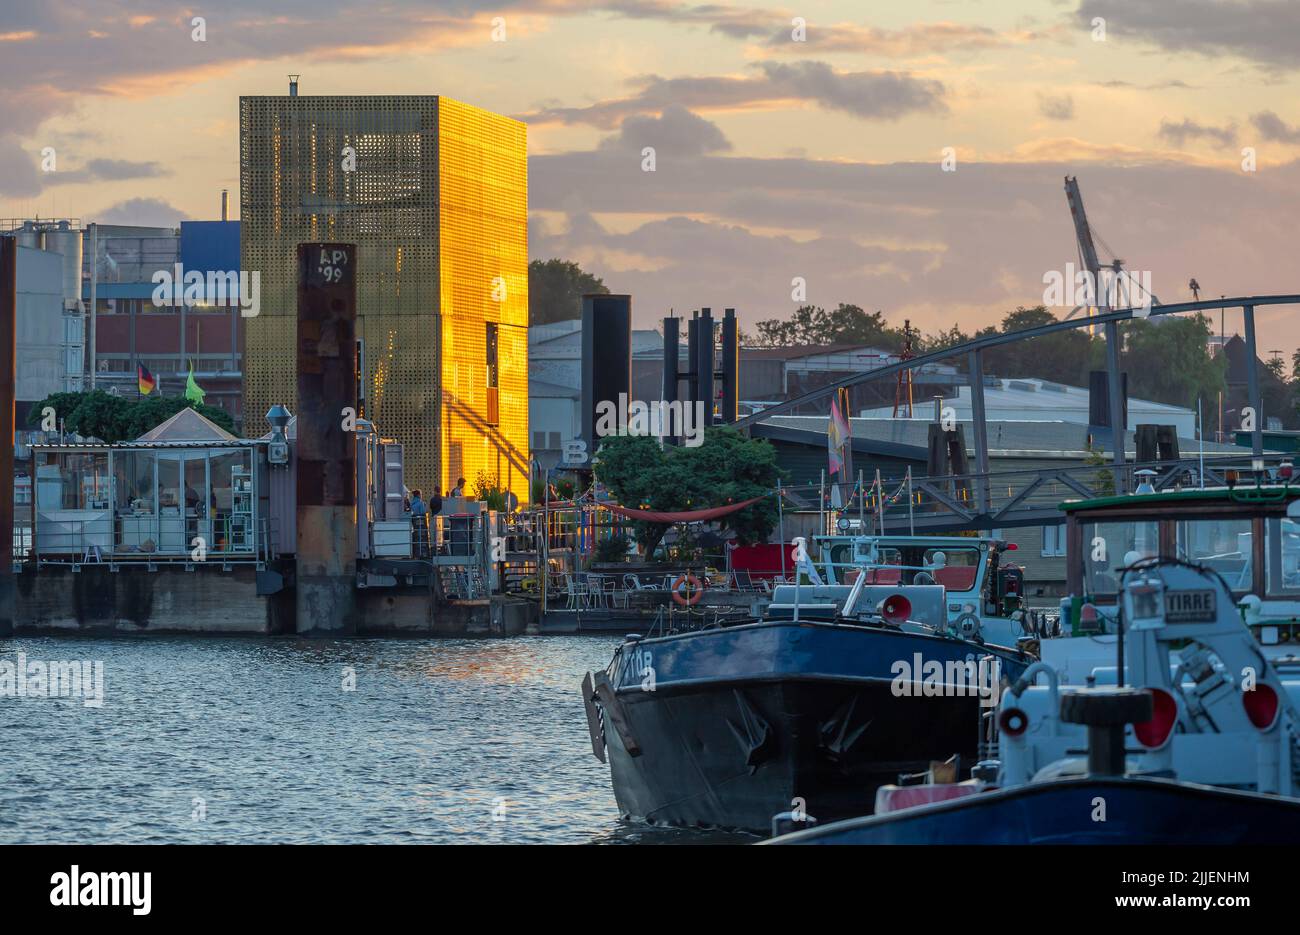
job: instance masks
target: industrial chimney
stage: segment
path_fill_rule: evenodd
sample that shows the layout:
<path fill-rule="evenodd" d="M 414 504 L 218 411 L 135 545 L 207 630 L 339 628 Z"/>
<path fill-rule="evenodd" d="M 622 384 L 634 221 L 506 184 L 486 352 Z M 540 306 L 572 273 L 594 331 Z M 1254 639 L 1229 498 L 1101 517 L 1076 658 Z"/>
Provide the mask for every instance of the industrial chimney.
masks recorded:
<path fill-rule="evenodd" d="M 221 220 L 224 222 L 229 220 L 228 216 L 229 194 L 227 189 L 223 189 L 221 193 Z"/>

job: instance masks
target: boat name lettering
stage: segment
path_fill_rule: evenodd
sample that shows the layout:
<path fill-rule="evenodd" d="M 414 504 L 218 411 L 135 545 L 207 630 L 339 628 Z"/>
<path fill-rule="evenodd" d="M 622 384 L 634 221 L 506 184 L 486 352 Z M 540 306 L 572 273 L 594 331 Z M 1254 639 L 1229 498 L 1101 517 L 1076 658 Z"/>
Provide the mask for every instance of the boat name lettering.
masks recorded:
<path fill-rule="evenodd" d="M 1165 592 L 1165 623 L 1191 623 L 1214 622 L 1217 616 L 1217 605 L 1215 592 L 1211 589 L 1201 590 L 1173 590 Z"/>

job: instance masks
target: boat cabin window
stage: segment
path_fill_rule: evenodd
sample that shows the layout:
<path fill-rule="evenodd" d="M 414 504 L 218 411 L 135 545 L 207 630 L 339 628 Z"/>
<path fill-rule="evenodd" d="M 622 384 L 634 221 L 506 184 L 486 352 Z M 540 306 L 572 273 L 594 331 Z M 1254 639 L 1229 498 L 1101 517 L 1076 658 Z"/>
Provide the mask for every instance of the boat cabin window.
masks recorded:
<path fill-rule="evenodd" d="M 1248 591 L 1251 587 L 1251 519 L 1195 519 L 1175 521 L 1178 558 L 1207 566 L 1219 572 L 1234 592 Z"/>
<path fill-rule="evenodd" d="M 1267 563 L 1267 594 L 1272 595 L 1300 595 L 1300 524 L 1286 518 L 1269 520 L 1266 525 Z"/>
<path fill-rule="evenodd" d="M 902 552 L 896 548 L 876 546 L 873 564 L 892 567 L 877 567 L 866 570 L 866 584 L 875 584 L 898 585 L 903 579 L 903 570 L 899 567 L 903 562 Z M 830 551 L 831 561 L 835 566 L 835 574 L 839 580 L 849 583 L 856 579 L 857 573 L 850 567 L 860 562 L 868 562 L 867 554 L 861 552 L 855 553 L 853 544 L 844 543 L 832 546 Z"/>
<path fill-rule="evenodd" d="M 1153 522 L 1122 521 L 1107 523 L 1083 524 L 1083 577 L 1085 593 L 1091 596 L 1118 595 L 1119 570 L 1140 558 L 1152 557 L 1158 554 L 1159 544 L 1157 524 Z"/>
<path fill-rule="evenodd" d="M 980 549 L 967 546 L 933 546 L 913 545 L 887 546 L 876 544 L 873 567 L 866 571 L 866 583 L 891 585 L 921 583 L 937 583 L 952 591 L 969 591 L 976 586 L 982 554 Z M 837 578 L 848 582 L 856 579 L 856 575 L 846 568 L 850 564 L 869 561 L 867 554 L 861 551 L 855 554 L 850 544 L 836 544 L 830 547 L 830 561 L 835 566 Z"/>
<path fill-rule="evenodd" d="M 921 563 L 936 583 L 942 585 L 949 591 L 968 591 L 975 587 L 980 561 L 980 550 L 972 548 L 945 548 L 926 549 Z"/>

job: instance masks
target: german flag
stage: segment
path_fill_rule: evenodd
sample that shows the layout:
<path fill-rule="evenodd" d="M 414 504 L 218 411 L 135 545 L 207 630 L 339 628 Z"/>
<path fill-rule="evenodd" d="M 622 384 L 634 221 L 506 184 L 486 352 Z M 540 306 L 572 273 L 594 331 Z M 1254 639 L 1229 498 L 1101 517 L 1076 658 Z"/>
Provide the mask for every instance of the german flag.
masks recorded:
<path fill-rule="evenodd" d="M 152 374 L 142 365 L 138 365 L 138 385 L 140 396 L 147 396 L 156 388 L 157 384 L 156 380 Z"/>

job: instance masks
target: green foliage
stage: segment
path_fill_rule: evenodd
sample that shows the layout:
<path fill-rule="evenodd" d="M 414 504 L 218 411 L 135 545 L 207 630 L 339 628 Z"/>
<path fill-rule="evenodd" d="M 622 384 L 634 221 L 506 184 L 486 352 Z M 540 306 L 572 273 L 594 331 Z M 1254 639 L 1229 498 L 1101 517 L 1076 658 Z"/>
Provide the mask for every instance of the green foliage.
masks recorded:
<path fill-rule="evenodd" d="M 1204 315 L 1136 319 L 1119 325 L 1121 368 L 1129 374 L 1129 396 L 1195 409 L 1198 396 L 1208 408 L 1216 402 L 1218 393 L 1225 390 L 1226 361 L 1209 352 L 1210 322 Z M 1088 386 L 1088 371 L 1106 369 L 1106 345 L 1102 333 L 1092 336 L 1082 327 L 988 349 L 983 352 L 984 372 L 1006 378 L 1038 378 L 1076 386 Z M 993 334 L 1009 334 L 1056 322 L 1056 316 L 1042 305 L 1031 308 L 1020 307 L 1004 317 L 999 328 L 986 328 L 968 336 L 957 326 L 927 337 L 923 346 L 929 352 Z M 1268 370 L 1260 375 L 1266 396 L 1265 411 L 1274 415 L 1279 409 L 1267 399 L 1272 373 Z M 967 361 L 960 359 L 952 362 L 964 369 Z"/>
<path fill-rule="evenodd" d="M 1211 333 L 1209 319 L 1202 314 L 1192 316 L 1172 316 L 1155 320 L 1135 320 L 1123 323 L 1119 328 L 1124 349 L 1121 355 L 1121 368 L 1129 373 L 1129 396 L 1195 409 L 1197 397 L 1201 399 L 1209 412 L 1219 392 L 1225 390 L 1226 360 L 1222 355 L 1211 357 L 1207 343 Z M 1098 339 L 1093 350 L 1094 365 L 1098 368 L 1104 367 L 1104 342 Z"/>
<path fill-rule="evenodd" d="M 476 476 L 473 488 L 477 491 L 475 498 L 485 504 L 489 510 L 503 512 L 507 511 L 507 490 L 501 487 L 498 481 L 488 476 L 484 471 L 480 470 Z"/>
<path fill-rule="evenodd" d="M 1300 412 L 1297 412 L 1296 401 L 1297 391 L 1300 387 L 1286 370 L 1282 358 L 1276 357 L 1264 362 L 1259 374 L 1262 408 L 1264 418 L 1277 417 L 1281 422 L 1284 429 L 1292 430 L 1300 426 Z"/>
<path fill-rule="evenodd" d="M 1210 353 L 1211 321 L 1201 314 L 1131 320 L 1120 324 L 1121 368 L 1128 373 L 1129 396 L 1195 409 L 1199 398 L 1208 414 L 1216 406 L 1219 392 L 1226 393 L 1226 358 Z M 1106 346 L 1102 332 L 1092 335 L 1082 327 L 986 349 L 983 353 L 984 373 L 1006 378 L 1037 378 L 1086 388 L 1091 370 L 1106 369 Z M 802 306 L 787 320 L 759 321 L 757 343 L 763 347 L 809 344 L 864 343 L 895 351 L 902 347 L 903 331 L 889 327 L 881 312 L 865 313 L 857 306 L 841 303 L 833 313 L 816 306 Z M 1042 306 L 1019 307 L 1005 315 L 1000 324 L 966 334 L 958 324 L 923 338 L 916 349 L 920 353 L 936 351 L 990 335 L 1018 333 L 1060 320 L 1050 309 Z M 1285 427 L 1300 425 L 1297 405 L 1300 398 L 1300 353 L 1293 354 L 1289 375 L 1280 361 L 1267 363 L 1260 373 L 1264 415 L 1281 417 Z M 964 356 L 950 361 L 961 371 L 969 364 Z"/>
<path fill-rule="evenodd" d="M 580 318 L 583 294 L 610 292 L 601 279 L 583 271 L 576 263 L 559 259 L 533 260 L 529 265 L 529 299 L 530 321 L 533 326 Z"/>
<path fill-rule="evenodd" d="M 869 313 L 856 305 L 841 303 L 830 312 L 819 306 L 807 305 L 797 308 L 788 320 L 770 319 L 756 323 L 758 335 L 756 342 L 759 346 L 777 347 L 809 345 L 852 344 L 870 345 L 893 351 L 901 350 L 906 340 L 902 330 L 890 327 L 879 310 Z"/>
<path fill-rule="evenodd" d="M 624 506 L 661 511 L 688 511 L 720 506 L 769 493 L 779 480 L 775 449 L 765 440 L 747 438 L 730 427 L 709 427 L 701 446 L 660 446 L 656 439 L 640 436 L 620 436 L 603 439 L 598 451 L 595 470 L 598 478 Z M 777 523 L 777 505 L 774 497 L 769 497 L 717 521 L 722 530 L 733 532 L 742 545 L 765 541 Z M 647 556 L 653 553 L 669 526 L 639 521 L 634 524 L 635 537 Z"/>
<path fill-rule="evenodd" d="M 1081 329 L 1052 334 L 987 349 L 983 353 L 984 373 L 1005 378 L 1041 378 L 1072 385 L 1087 385 L 1091 338 Z M 968 335 L 955 324 L 948 330 L 928 336 L 922 343 L 922 349 L 927 352 L 954 346 L 978 338 L 1018 332 L 1052 323 L 1059 319 L 1042 305 L 1030 308 L 1020 307 L 1004 316 L 1000 326 L 989 326 Z M 951 362 L 961 370 L 965 370 L 968 362 L 964 357 Z"/>
<path fill-rule="evenodd" d="M 628 548 L 631 543 L 630 537 L 621 533 L 616 533 L 598 541 L 594 551 L 594 561 L 602 563 L 612 563 L 626 561 Z"/>
<path fill-rule="evenodd" d="M 1090 485 L 1097 496 L 1112 496 L 1115 492 L 1115 484 L 1113 472 L 1104 468 L 1109 463 L 1104 450 L 1089 444 L 1085 460 L 1086 464 L 1100 469 L 1092 473 Z"/>
<path fill-rule="evenodd" d="M 1087 385 L 1089 360 L 1090 337 L 1083 328 L 1010 343 L 984 352 L 985 372 L 1008 378 L 1035 377 L 1073 385 Z M 1031 308 L 1020 307 L 1004 316 L 999 329 L 1001 333 L 1014 333 L 1057 322 L 1057 317 L 1042 305 Z"/>
<path fill-rule="evenodd" d="M 192 408 L 228 432 L 235 433 L 235 423 L 223 409 L 205 405 L 194 405 L 184 398 L 155 395 L 135 399 L 113 395 L 101 390 L 88 392 L 69 392 L 53 394 L 32 407 L 29 422 L 33 427 L 41 425 L 43 409 L 53 407 L 57 419 L 63 422 L 65 430 L 111 444 L 134 439 L 164 422 L 184 408 Z"/>

